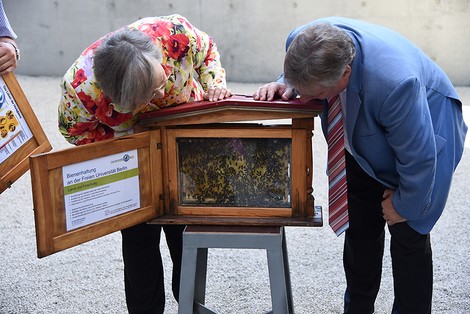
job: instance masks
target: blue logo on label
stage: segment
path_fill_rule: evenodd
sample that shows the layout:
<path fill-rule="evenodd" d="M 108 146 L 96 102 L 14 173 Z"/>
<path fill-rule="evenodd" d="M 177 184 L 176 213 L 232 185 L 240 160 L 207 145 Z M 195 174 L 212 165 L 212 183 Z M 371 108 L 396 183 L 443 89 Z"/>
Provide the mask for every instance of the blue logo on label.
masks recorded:
<path fill-rule="evenodd" d="M 5 101 L 5 97 L 4 93 L 2 89 L 0 89 L 0 108 L 2 107 Z"/>
<path fill-rule="evenodd" d="M 123 160 L 126 162 L 129 161 L 130 157 L 128 154 L 126 154 L 123 156 Z"/>

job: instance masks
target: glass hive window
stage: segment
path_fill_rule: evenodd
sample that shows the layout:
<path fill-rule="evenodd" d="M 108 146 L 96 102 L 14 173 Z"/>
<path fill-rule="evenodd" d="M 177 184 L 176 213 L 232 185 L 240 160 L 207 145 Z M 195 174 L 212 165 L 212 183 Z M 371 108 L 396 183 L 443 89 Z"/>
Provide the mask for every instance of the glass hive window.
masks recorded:
<path fill-rule="evenodd" d="M 291 179 L 290 175 L 291 155 L 291 139 L 255 138 L 177 138 L 177 151 L 179 171 L 179 204 L 185 206 L 240 207 L 260 207 L 283 208 L 291 207 Z"/>

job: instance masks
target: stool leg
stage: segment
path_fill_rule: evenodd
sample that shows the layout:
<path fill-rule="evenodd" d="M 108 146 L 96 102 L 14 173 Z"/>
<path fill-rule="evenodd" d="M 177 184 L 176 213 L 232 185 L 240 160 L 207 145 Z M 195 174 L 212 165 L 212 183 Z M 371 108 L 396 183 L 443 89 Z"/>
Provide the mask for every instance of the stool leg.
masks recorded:
<path fill-rule="evenodd" d="M 204 305 L 205 303 L 206 280 L 207 274 L 207 262 L 208 248 L 199 248 L 197 251 L 196 272 L 195 281 L 194 302 Z"/>
<path fill-rule="evenodd" d="M 290 275 L 290 271 L 288 259 L 288 254 L 285 234 L 284 227 L 281 227 L 282 243 L 282 247 L 284 266 L 284 271 L 286 283 L 287 299 L 288 304 L 289 314 L 294 314 L 293 298 L 292 293 L 291 280 Z"/>
<path fill-rule="evenodd" d="M 178 310 L 178 314 L 184 314 L 193 313 L 194 293 L 195 287 L 197 255 L 197 249 L 193 248 L 183 247 L 182 259 L 180 283 L 180 288 Z"/>
<path fill-rule="evenodd" d="M 286 280 L 283 254 L 281 248 L 277 249 L 267 249 L 268 265 L 270 282 L 271 292 L 271 297 L 273 314 L 280 314 L 289 313 L 288 306 L 287 297 Z"/>

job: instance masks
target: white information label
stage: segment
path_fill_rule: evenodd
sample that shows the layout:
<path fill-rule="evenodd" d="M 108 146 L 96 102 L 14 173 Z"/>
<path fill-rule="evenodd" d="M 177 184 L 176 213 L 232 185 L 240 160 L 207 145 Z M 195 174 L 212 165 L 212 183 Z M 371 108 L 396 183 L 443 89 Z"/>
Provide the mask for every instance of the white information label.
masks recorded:
<path fill-rule="evenodd" d="M 16 103 L 2 77 L 0 75 L 0 163 L 2 163 L 25 143 L 34 136 L 33 135 Z"/>
<path fill-rule="evenodd" d="M 68 231 L 127 212 L 140 208 L 140 194 L 138 170 L 138 155 L 137 150 L 133 150 L 112 155 L 70 165 L 63 167 L 62 170 L 64 185 L 65 208 L 66 214 L 66 227 Z"/>

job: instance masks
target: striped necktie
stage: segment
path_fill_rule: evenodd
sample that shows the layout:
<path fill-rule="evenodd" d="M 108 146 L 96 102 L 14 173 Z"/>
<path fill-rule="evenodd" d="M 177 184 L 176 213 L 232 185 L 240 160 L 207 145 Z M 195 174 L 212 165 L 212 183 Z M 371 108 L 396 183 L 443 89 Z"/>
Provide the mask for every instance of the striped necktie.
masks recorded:
<path fill-rule="evenodd" d="M 328 154 L 328 167 L 329 189 L 329 224 L 337 236 L 341 235 L 349 226 L 347 195 L 347 187 L 346 172 L 345 155 L 344 140 L 343 125 L 340 99 L 338 95 L 328 100 L 328 127 L 327 132 Z"/>

